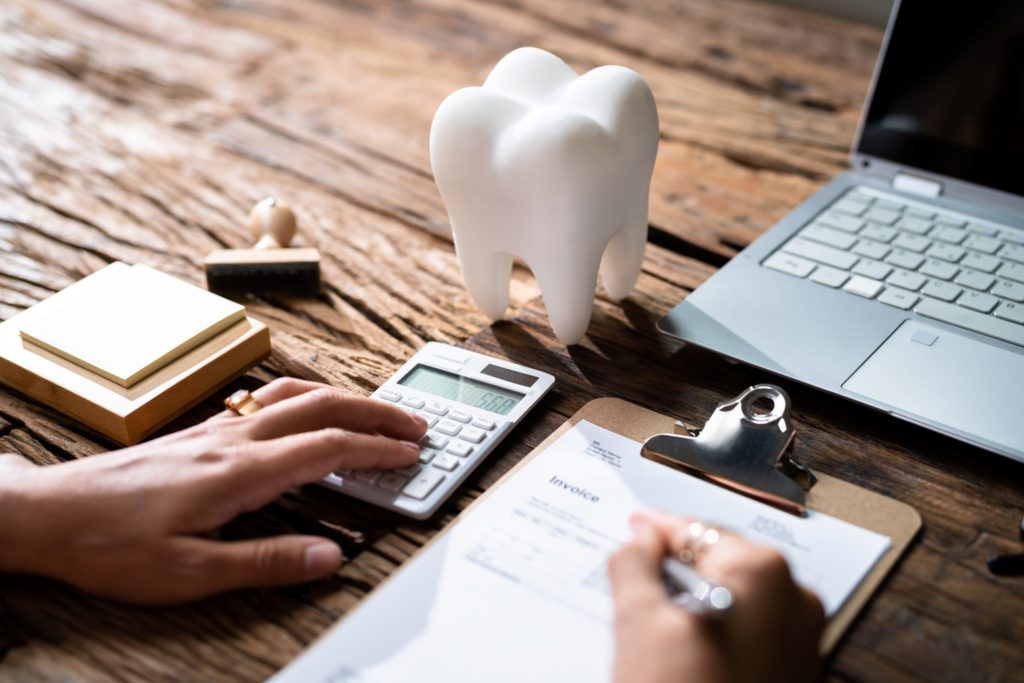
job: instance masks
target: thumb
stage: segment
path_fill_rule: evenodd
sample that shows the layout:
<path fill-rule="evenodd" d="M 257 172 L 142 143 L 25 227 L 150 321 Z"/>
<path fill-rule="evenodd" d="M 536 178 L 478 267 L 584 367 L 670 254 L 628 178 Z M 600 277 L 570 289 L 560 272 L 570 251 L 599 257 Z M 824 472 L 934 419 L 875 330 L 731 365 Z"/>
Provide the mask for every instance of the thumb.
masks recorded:
<path fill-rule="evenodd" d="M 189 537 L 178 539 L 194 547 L 180 549 L 192 556 L 201 555 L 204 559 L 199 565 L 203 570 L 188 578 L 194 582 L 189 591 L 194 598 L 238 588 L 280 586 L 310 581 L 328 576 L 340 567 L 344 558 L 341 549 L 333 542 L 317 536 L 283 535 L 274 537 L 241 541 L 225 542 Z"/>
<path fill-rule="evenodd" d="M 623 546 L 609 558 L 608 570 L 616 611 L 620 615 L 625 611 L 650 607 L 666 600 L 667 596 L 661 581 L 661 561 L 666 549 L 664 541 L 650 522 L 644 516 L 634 516 L 632 523 L 634 537 L 632 541 Z"/>

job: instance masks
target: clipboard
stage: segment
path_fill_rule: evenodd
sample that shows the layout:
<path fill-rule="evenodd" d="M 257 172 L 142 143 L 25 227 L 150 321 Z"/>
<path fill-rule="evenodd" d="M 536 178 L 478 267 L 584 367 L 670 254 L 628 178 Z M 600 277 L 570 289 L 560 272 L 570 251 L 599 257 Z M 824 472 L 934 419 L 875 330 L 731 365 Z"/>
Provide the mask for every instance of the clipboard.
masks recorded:
<path fill-rule="evenodd" d="M 806 495 L 806 507 L 889 537 L 890 546 L 836 614 L 827 623 L 820 646 L 822 655 L 828 655 L 912 542 L 922 525 L 920 514 L 910 505 L 828 475 L 815 473 L 816 481 Z M 589 402 L 545 439 L 462 514 L 469 514 L 478 503 L 579 422 L 585 420 L 626 437 L 641 442 L 656 434 L 674 432 L 680 423 L 673 418 L 617 398 L 599 398 Z"/>

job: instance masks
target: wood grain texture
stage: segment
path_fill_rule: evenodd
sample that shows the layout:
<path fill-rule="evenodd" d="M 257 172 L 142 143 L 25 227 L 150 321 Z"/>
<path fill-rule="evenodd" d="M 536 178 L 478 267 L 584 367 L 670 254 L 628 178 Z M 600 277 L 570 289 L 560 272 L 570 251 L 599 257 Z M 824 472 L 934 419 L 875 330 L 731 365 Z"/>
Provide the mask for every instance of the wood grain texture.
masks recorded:
<path fill-rule="evenodd" d="M 281 374 L 317 379 L 366 395 L 428 340 L 454 342 L 546 369 L 560 380 L 554 392 L 430 521 L 414 522 L 306 486 L 226 527 L 229 538 L 297 530 L 337 539 L 351 560 L 333 579 L 287 590 L 242 591 L 174 609 L 143 609 L 102 601 L 42 579 L 0 574 L 0 681 L 259 681 L 282 667 L 586 401 L 609 394 L 700 422 L 717 402 L 768 376 L 658 337 L 654 321 L 844 164 L 882 34 L 871 28 L 749 0 L 521 0 L 247 1 L 17 0 L 0 7 L 0 318 L 7 318 L 114 260 L 146 263 L 191 282 L 202 283 L 202 258 L 213 249 L 247 247 L 246 215 L 255 201 L 272 193 L 297 209 L 301 243 L 320 248 L 325 288 L 318 297 L 247 296 L 242 302 L 273 329 L 274 356 L 233 386 L 252 388 Z M 431 178 L 426 138 L 435 107 L 452 89 L 481 82 L 501 54 L 524 44 L 551 49 L 580 69 L 617 62 L 638 70 L 655 89 L 663 135 L 652 186 L 651 242 L 637 291 L 618 305 L 600 296 L 585 343 L 567 350 L 552 337 L 534 281 L 524 268 L 513 272 L 510 320 L 489 327 L 461 286 L 444 209 Z M 988 575 L 982 562 L 988 553 L 1021 550 L 1015 532 L 1023 506 L 1022 467 L 800 386 L 782 382 L 794 400 L 798 455 L 815 468 L 915 505 L 926 520 L 922 536 L 839 646 L 824 677 L 839 681 L 1009 681 L 1024 671 L 1024 582 Z M 48 464 L 101 453 L 114 445 L 42 405 L 0 389 L 0 448 Z M 211 399 L 163 430 L 191 425 L 219 409 Z"/>

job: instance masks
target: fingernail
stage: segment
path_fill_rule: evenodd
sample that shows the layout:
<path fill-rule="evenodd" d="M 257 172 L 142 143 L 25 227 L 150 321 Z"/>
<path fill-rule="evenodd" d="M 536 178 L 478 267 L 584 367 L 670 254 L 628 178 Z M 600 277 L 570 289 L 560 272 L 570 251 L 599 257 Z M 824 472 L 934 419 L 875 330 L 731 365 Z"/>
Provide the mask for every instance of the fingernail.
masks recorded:
<path fill-rule="evenodd" d="M 414 420 L 420 425 L 426 428 L 427 422 L 425 418 L 418 414 L 411 414 Z"/>
<path fill-rule="evenodd" d="M 307 547 L 304 554 L 305 573 L 310 577 L 321 577 L 334 571 L 340 567 L 342 560 L 341 550 L 336 544 L 329 542 L 318 542 Z"/>
<path fill-rule="evenodd" d="M 650 521 L 642 515 L 635 513 L 630 517 L 630 528 L 634 536 L 637 537 L 649 533 L 652 527 Z"/>
<path fill-rule="evenodd" d="M 406 447 L 414 452 L 419 453 L 421 448 L 419 444 L 415 442 L 407 441 L 400 442 Z"/>

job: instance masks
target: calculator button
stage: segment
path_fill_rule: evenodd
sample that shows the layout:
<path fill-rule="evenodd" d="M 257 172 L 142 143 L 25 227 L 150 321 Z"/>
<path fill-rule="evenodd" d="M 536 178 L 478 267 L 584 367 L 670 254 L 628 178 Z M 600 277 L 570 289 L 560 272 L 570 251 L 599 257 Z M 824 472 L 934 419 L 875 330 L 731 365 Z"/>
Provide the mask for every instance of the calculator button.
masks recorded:
<path fill-rule="evenodd" d="M 379 470 L 357 470 L 351 473 L 351 479 L 361 482 L 372 484 L 378 477 L 381 474 Z"/>
<path fill-rule="evenodd" d="M 434 458 L 437 453 L 433 450 L 423 450 L 420 454 L 418 460 L 418 464 L 427 464 Z"/>
<path fill-rule="evenodd" d="M 479 443 L 483 441 L 486 435 L 482 430 L 472 427 L 464 428 L 459 436 L 460 439 L 472 442 L 473 443 Z"/>
<path fill-rule="evenodd" d="M 433 460 L 432 466 L 447 471 L 453 471 L 459 464 L 459 460 L 447 454 L 442 454 Z"/>
<path fill-rule="evenodd" d="M 443 472 L 437 469 L 431 468 L 424 468 L 421 472 L 408 483 L 402 490 L 405 495 L 418 499 L 424 499 L 444 480 L 445 476 Z"/>
<path fill-rule="evenodd" d="M 472 426 L 486 431 L 490 431 L 494 429 L 496 425 L 493 421 L 483 418 L 477 418 L 472 421 Z"/>
<path fill-rule="evenodd" d="M 395 470 L 393 471 L 404 476 L 408 478 L 416 475 L 420 470 L 419 464 L 414 464 L 407 467 Z"/>
<path fill-rule="evenodd" d="M 428 413 L 420 411 L 415 414 L 421 417 L 426 423 L 428 429 L 433 427 L 437 423 L 438 419 L 437 415 L 432 415 Z"/>
<path fill-rule="evenodd" d="M 400 393 L 389 390 L 381 390 L 377 392 L 377 397 L 388 401 L 395 402 L 401 400 L 402 396 Z"/>
<path fill-rule="evenodd" d="M 428 401 L 424 409 L 429 412 L 439 416 L 447 415 L 448 409 L 443 403 L 436 401 Z"/>
<path fill-rule="evenodd" d="M 460 457 L 466 457 L 472 453 L 473 447 L 467 443 L 460 441 L 455 441 L 446 450 L 446 452 Z"/>
<path fill-rule="evenodd" d="M 445 419 L 438 424 L 436 428 L 438 432 L 451 436 L 458 434 L 462 427 L 457 423 L 447 419 Z"/>
<path fill-rule="evenodd" d="M 376 486 L 382 489 L 392 491 L 398 491 L 402 489 L 409 480 L 408 477 L 402 475 L 395 472 L 384 472 L 376 482 Z"/>
<path fill-rule="evenodd" d="M 463 423 L 469 423 L 473 417 L 471 415 L 462 411 L 453 410 L 448 413 L 448 418 L 455 421 Z"/>
<path fill-rule="evenodd" d="M 349 469 L 340 469 L 334 471 L 334 474 L 340 477 L 344 478 L 349 476 L 353 470 Z"/>
<path fill-rule="evenodd" d="M 415 397 L 411 396 L 403 400 L 402 403 L 403 405 L 418 409 L 423 408 L 425 404 L 425 400 Z"/>
<path fill-rule="evenodd" d="M 424 447 L 434 449 L 443 449 L 449 441 L 448 437 L 441 436 L 437 434 L 429 433 L 421 440 L 421 445 Z"/>

